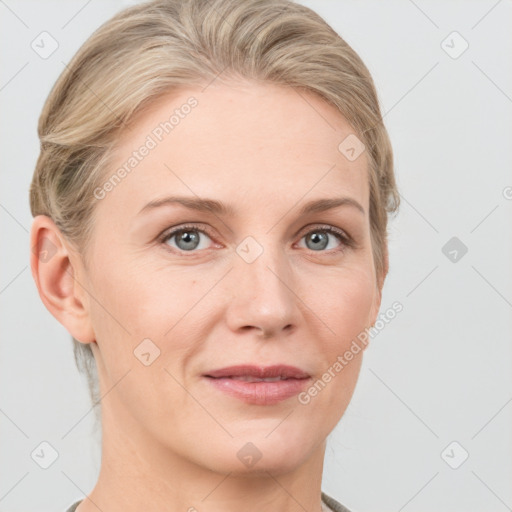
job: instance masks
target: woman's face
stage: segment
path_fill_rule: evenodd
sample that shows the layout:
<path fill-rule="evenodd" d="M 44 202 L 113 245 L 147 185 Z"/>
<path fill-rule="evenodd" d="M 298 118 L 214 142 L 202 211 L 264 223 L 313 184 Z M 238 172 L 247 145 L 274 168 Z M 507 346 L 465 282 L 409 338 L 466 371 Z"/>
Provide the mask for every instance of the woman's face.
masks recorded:
<path fill-rule="evenodd" d="M 288 471 L 312 456 L 341 418 L 352 396 L 361 365 L 362 349 L 338 372 L 332 370 L 357 336 L 374 322 L 380 303 L 370 239 L 367 156 L 364 150 L 356 159 L 344 139 L 354 132 L 339 112 L 315 96 L 270 84 L 243 83 L 213 84 L 204 89 L 187 89 L 161 99 L 140 115 L 120 141 L 115 164 L 104 179 L 115 177 L 97 192 L 93 243 L 89 246 L 90 268 L 83 276 L 91 297 L 87 302 L 88 318 L 97 344 L 92 345 L 101 376 L 103 416 L 112 429 L 146 449 L 139 453 L 176 453 L 180 458 L 217 471 L 249 472 L 255 459 L 254 470 Z M 290 365 L 310 376 L 308 380 L 261 384 L 206 377 L 212 371 L 235 365 Z M 350 199 L 337 207 L 300 211 L 314 201 L 343 199 Z M 235 386 L 260 388 L 257 398 L 227 393 Z M 191 208 L 207 199 L 224 208 Z M 189 207 L 165 198 L 182 197 Z M 290 382 L 296 383 L 295 392 L 286 398 Z M 307 392 L 319 380 L 318 392 Z M 331 381 L 321 377 L 331 368 Z M 174 228 L 187 229 L 166 237 Z"/>

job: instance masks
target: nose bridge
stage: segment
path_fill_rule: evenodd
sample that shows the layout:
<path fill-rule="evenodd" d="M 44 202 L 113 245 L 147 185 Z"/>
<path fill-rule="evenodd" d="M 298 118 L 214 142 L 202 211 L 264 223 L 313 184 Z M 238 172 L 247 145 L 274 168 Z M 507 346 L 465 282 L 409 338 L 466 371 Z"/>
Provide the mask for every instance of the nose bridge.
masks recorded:
<path fill-rule="evenodd" d="M 297 298 L 293 291 L 292 274 L 290 266 L 283 248 L 276 244 L 271 243 L 272 236 L 270 235 L 259 241 L 250 235 L 237 246 L 233 277 L 236 289 L 233 295 L 234 299 L 230 306 L 231 320 L 236 322 L 236 327 L 251 326 L 259 328 L 265 331 L 276 333 L 287 326 L 296 322 L 297 306 Z"/>

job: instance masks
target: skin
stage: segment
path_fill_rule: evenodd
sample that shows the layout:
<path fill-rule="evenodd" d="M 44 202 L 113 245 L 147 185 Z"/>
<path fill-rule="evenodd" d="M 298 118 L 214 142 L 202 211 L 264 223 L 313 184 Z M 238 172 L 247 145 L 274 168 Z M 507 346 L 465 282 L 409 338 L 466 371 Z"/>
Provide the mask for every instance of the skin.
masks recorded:
<path fill-rule="evenodd" d="M 273 405 L 251 405 L 220 392 L 202 377 L 206 371 L 236 364 L 289 364 L 307 371 L 315 382 L 346 351 L 357 335 L 376 321 L 385 274 L 376 277 L 370 237 L 367 153 L 351 162 L 337 149 L 340 142 L 354 131 L 338 110 L 314 95 L 267 83 L 215 81 L 204 90 L 193 88 L 168 94 L 139 114 L 119 142 L 116 165 L 121 166 L 161 121 L 193 95 L 199 103 L 125 179 L 96 204 L 93 241 L 87 248 L 91 264 L 85 268 L 81 257 L 47 216 L 37 216 L 32 223 L 31 247 L 48 238 L 57 250 L 45 263 L 32 254 L 32 272 L 44 305 L 75 338 L 92 346 L 100 377 L 103 439 L 102 463 L 98 483 L 79 506 L 77 512 L 191 510 L 214 512 L 321 511 L 320 494 L 326 439 L 347 409 L 359 375 L 363 349 L 305 406 L 295 396 Z M 194 211 L 172 204 L 139 215 L 139 210 L 150 201 L 171 195 L 208 197 L 232 206 L 238 213 L 232 217 Z M 176 237 L 162 243 L 156 238 L 167 229 L 195 222 L 212 234 L 195 233 L 201 244 L 191 251 Z M 364 214 L 350 205 L 300 217 L 299 208 L 312 199 L 350 196 L 364 208 Z M 352 237 L 356 244 L 351 248 L 329 233 L 327 247 L 310 239 L 322 224 L 337 227 Z M 134 354 L 135 348 L 147 337 L 160 349 L 160 355 L 147 367 Z M 235 250 L 248 235 L 264 248 L 262 254 L 249 264 Z M 242 464 L 236 453 L 248 442 L 253 443 L 263 456 L 252 468 Z"/>

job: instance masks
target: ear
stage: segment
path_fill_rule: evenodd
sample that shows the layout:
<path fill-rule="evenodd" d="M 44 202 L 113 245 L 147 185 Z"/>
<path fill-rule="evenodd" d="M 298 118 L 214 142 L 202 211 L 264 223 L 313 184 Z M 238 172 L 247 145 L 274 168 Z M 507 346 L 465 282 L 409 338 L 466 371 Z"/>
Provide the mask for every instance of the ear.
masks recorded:
<path fill-rule="evenodd" d="M 70 247 L 59 229 L 49 216 L 37 215 L 33 221 L 30 236 L 31 253 L 30 258 L 31 271 L 42 301 L 51 314 L 60 322 L 75 339 L 84 343 L 95 342 L 95 335 L 90 322 L 88 306 L 88 296 L 86 291 L 82 286 L 85 276 L 80 256 Z"/>

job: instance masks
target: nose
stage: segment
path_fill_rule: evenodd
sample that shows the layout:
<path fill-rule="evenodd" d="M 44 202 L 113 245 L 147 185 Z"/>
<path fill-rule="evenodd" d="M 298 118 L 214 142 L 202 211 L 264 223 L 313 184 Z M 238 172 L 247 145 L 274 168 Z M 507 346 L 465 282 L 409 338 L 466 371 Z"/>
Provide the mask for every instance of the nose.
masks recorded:
<path fill-rule="evenodd" d="M 229 285 L 233 289 L 226 295 L 232 298 L 227 307 L 227 323 L 232 332 L 253 331 L 261 331 L 257 334 L 263 338 L 268 338 L 278 336 L 283 332 L 292 332 L 298 324 L 300 312 L 298 304 L 300 301 L 295 290 L 294 276 L 287 257 L 281 249 L 272 247 L 264 247 L 262 252 L 254 261 L 250 262 L 237 254 L 234 257 L 234 267 L 229 276 Z"/>

